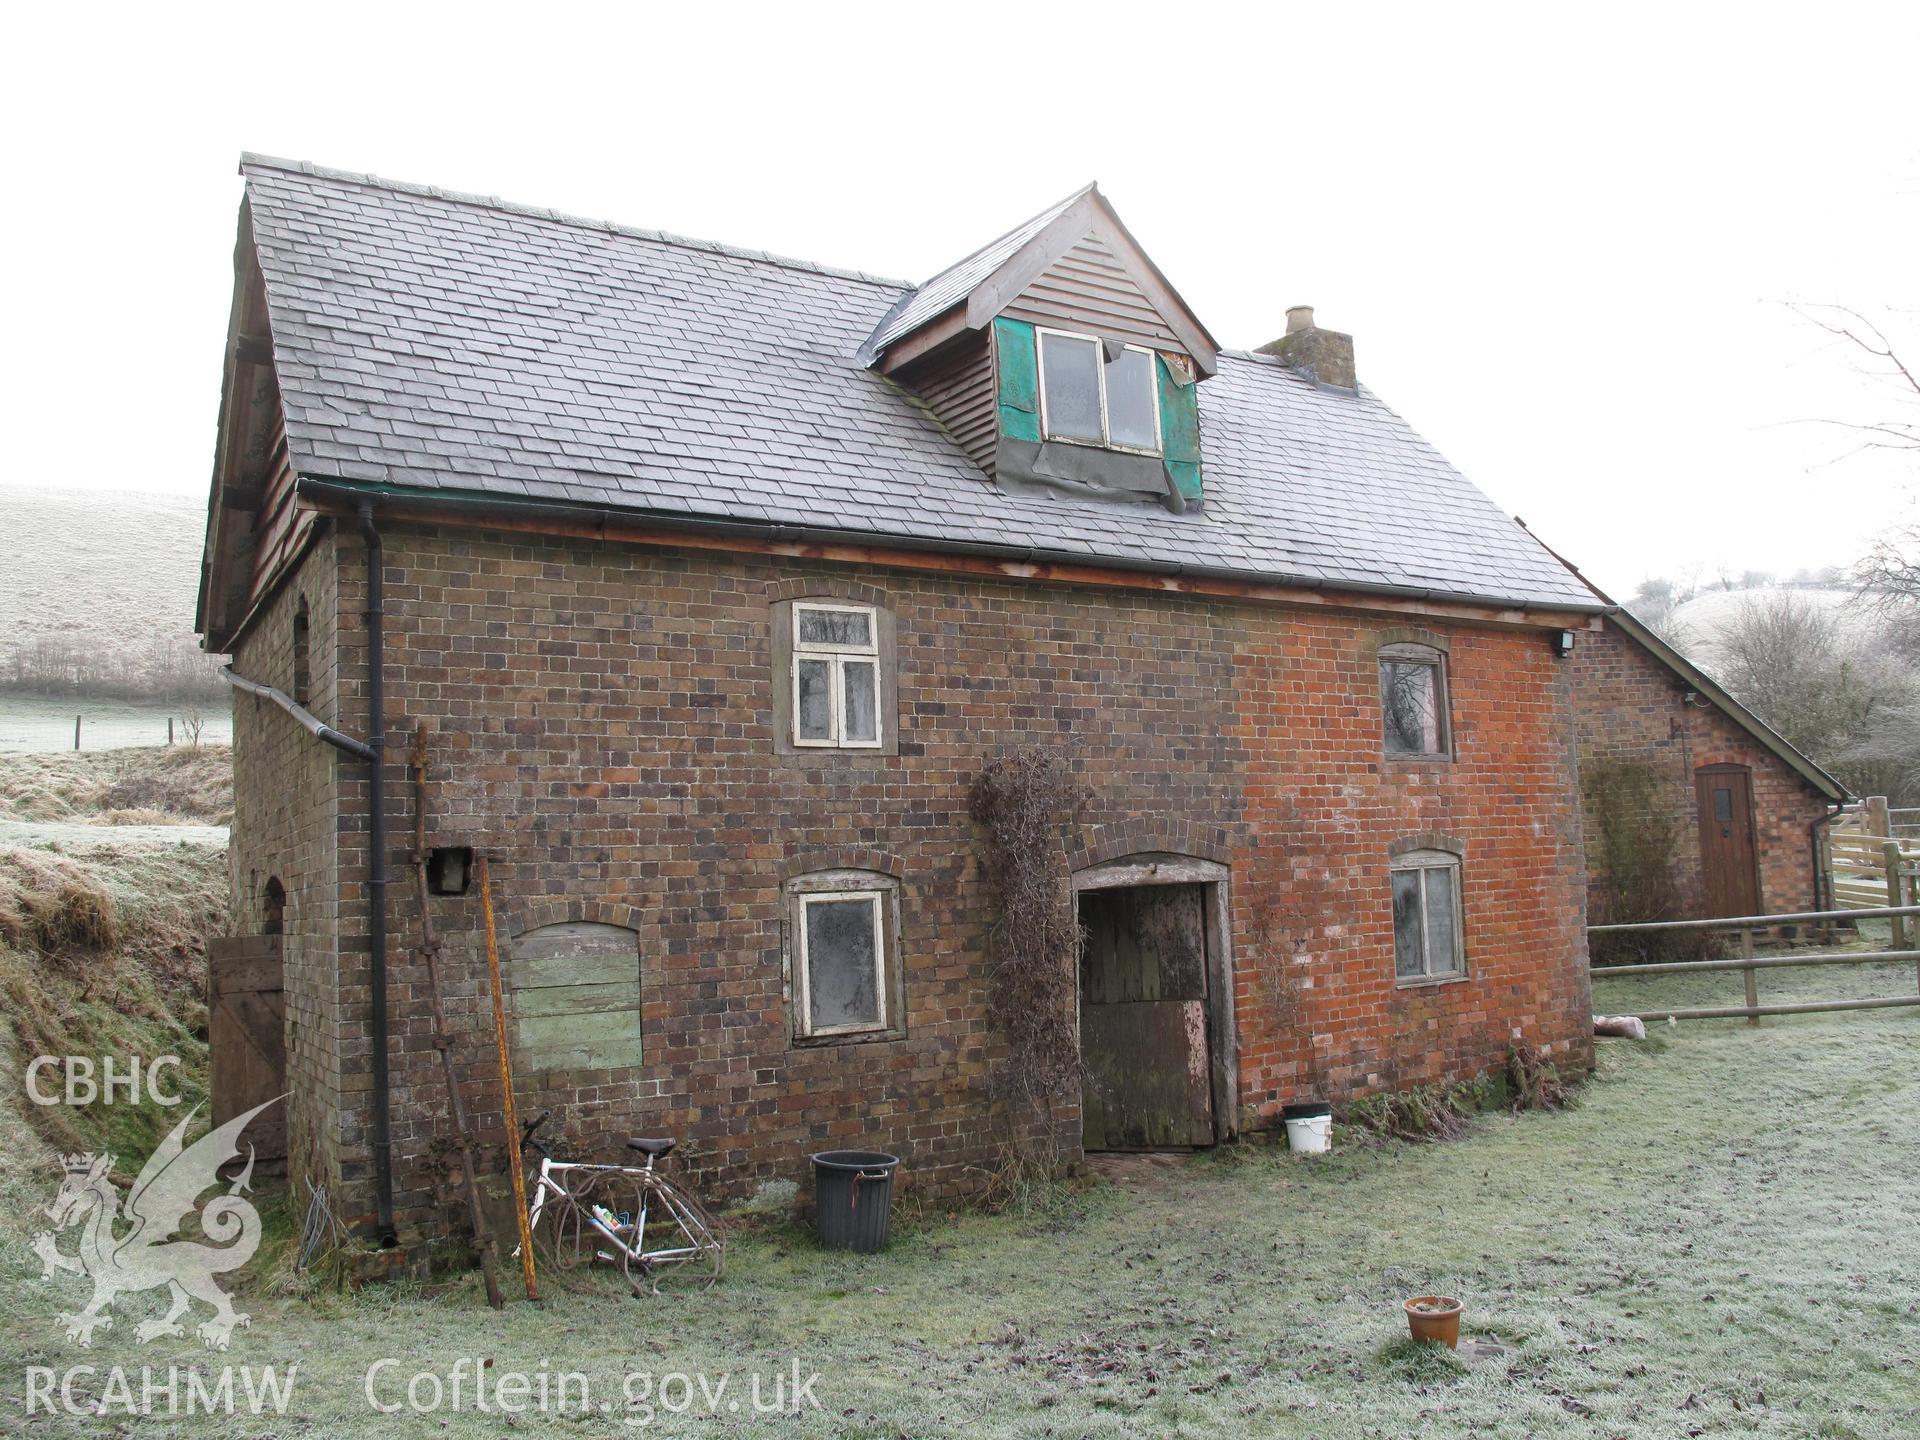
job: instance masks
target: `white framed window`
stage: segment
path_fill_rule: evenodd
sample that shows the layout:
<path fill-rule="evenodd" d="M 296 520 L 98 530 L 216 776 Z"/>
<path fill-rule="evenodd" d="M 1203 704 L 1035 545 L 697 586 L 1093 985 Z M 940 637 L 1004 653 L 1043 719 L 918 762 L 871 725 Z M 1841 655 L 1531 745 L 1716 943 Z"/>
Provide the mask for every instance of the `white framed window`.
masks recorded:
<path fill-rule="evenodd" d="M 1162 450 L 1155 355 L 1150 349 L 1104 341 L 1084 334 L 1036 327 L 1042 435 L 1046 438 L 1156 455 Z"/>
<path fill-rule="evenodd" d="M 891 1029 L 886 925 L 888 892 L 880 889 L 825 889 L 797 893 L 793 974 L 794 1032 L 798 1039 L 862 1034 Z"/>
<path fill-rule="evenodd" d="M 1442 758 L 1451 754 L 1444 655 L 1440 651 L 1424 645 L 1398 644 L 1381 648 L 1379 659 L 1385 754 L 1396 757 Z"/>
<path fill-rule="evenodd" d="M 793 604 L 792 668 L 791 679 L 793 741 L 796 746 L 818 748 L 881 748 L 883 741 L 880 708 L 881 675 L 878 616 L 873 606 L 804 601 Z"/>
<path fill-rule="evenodd" d="M 1444 852 L 1415 850 L 1392 860 L 1390 871 L 1394 926 L 1395 980 L 1409 982 L 1460 976 L 1465 974 L 1459 857 Z"/>

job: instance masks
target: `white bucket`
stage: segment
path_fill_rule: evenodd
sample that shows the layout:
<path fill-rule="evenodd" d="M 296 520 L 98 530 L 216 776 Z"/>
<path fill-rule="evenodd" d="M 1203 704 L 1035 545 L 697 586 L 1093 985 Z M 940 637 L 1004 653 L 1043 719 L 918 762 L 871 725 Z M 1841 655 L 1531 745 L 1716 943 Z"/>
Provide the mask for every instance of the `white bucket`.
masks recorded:
<path fill-rule="evenodd" d="M 1298 1119 L 1288 1118 L 1285 1123 L 1290 1149 L 1296 1152 L 1310 1154 L 1322 1154 L 1330 1151 L 1331 1143 L 1332 1118 L 1329 1114 Z"/>

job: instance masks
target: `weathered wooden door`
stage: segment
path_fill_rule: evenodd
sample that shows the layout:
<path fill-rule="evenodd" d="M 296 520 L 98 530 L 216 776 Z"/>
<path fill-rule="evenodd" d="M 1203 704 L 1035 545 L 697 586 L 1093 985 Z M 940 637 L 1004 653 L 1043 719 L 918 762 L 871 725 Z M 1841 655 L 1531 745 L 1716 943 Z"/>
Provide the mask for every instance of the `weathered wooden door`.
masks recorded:
<path fill-rule="evenodd" d="M 208 1028 L 212 1122 L 215 1126 L 286 1092 L 285 1007 L 281 935 L 255 935 L 209 941 Z M 251 1122 L 242 1138 L 242 1155 L 250 1144 L 258 1163 L 284 1161 L 287 1151 L 286 1106 L 276 1104 Z"/>
<path fill-rule="evenodd" d="M 1702 856 L 1703 896 L 1707 917 L 1744 916 L 1761 914 L 1752 819 L 1750 776 L 1745 766 L 1704 766 L 1696 775 L 1698 818 Z"/>
<path fill-rule="evenodd" d="M 1090 1151 L 1176 1148 L 1210 1145 L 1214 1139 L 1207 995 L 1206 886 L 1194 884 L 1120 888 L 1083 892 L 1078 906 L 1086 933 L 1080 972 L 1080 1029 L 1083 1064 L 1083 1147 Z"/>

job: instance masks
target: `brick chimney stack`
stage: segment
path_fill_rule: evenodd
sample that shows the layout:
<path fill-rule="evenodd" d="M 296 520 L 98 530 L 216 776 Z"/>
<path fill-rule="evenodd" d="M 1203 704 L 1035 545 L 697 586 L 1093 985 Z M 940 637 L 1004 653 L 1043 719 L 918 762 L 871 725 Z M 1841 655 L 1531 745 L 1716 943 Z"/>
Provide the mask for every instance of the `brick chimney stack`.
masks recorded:
<path fill-rule="evenodd" d="M 1315 325 L 1313 307 L 1295 306 L 1287 309 L 1287 331 L 1281 338 L 1261 347 L 1259 353 L 1275 356 L 1290 368 L 1320 385 L 1351 391 L 1357 388 L 1352 336 L 1322 329 Z"/>

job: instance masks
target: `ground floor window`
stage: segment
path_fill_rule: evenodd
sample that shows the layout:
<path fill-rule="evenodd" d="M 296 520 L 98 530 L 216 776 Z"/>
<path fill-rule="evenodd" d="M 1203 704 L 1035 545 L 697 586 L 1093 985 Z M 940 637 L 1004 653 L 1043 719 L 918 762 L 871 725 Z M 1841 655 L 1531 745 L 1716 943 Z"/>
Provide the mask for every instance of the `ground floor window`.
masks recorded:
<path fill-rule="evenodd" d="M 1412 981 L 1458 975 L 1464 972 L 1460 894 L 1460 862 L 1457 856 L 1437 851 L 1412 851 L 1393 860 L 1391 874 L 1394 926 L 1396 979 Z"/>
<path fill-rule="evenodd" d="M 897 887 L 891 877 L 866 872 L 842 871 L 802 876 L 790 885 L 789 921 L 791 933 L 789 957 L 793 1036 L 799 1041 L 866 1038 L 901 1031 L 895 908 Z"/>

